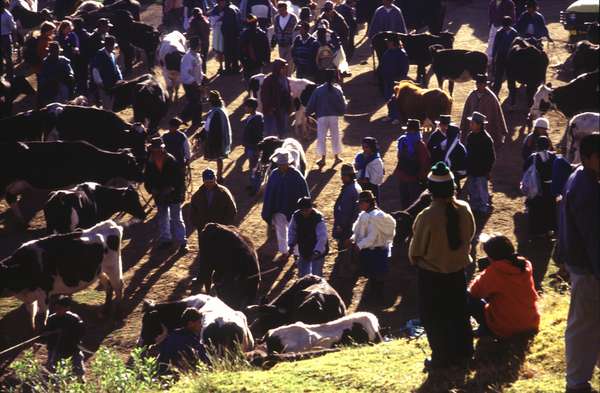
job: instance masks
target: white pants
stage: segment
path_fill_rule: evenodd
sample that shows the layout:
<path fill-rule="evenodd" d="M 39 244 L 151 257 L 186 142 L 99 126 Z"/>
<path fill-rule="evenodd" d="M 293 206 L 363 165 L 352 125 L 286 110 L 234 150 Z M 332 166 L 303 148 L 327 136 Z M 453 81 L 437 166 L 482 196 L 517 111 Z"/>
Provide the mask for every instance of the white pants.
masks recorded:
<path fill-rule="evenodd" d="M 278 247 L 278 251 L 283 254 L 288 252 L 288 230 L 289 222 L 285 214 L 279 213 L 275 213 L 272 218 L 271 222 L 274 227 L 276 235 Z"/>
<path fill-rule="evenodd" d="M 326 155 L 326 140 L 329 130 L 331 138 L 333 154 L 337 155 L 341 153 L 341 141 L 339 133 L 339 120 L 338 116 L 326 116 L 317 118 L 317 147 L 316 145 L 317 155 L 321 157 Z"/>
<path fill-rule="evenodd" d="M 489 35 L 488 44 L 486 52 L 487 55 L 490 63 L 492 60 L 493 47 L 496 35 L 498 31 L 501 27 L 496 27 L 492 24 L 490 28 Z"/>
<path fill-rule="evenodd" d="M 577 389 L 585 386 L 591 381 L 595 368 L 600 357 L 600 281 L 592 275 L 576 274 L 570 271 L 571 283 L 571 297 L 567 325 L 565 333 L 566 353 L 566 380 L 568 388 Z"/>

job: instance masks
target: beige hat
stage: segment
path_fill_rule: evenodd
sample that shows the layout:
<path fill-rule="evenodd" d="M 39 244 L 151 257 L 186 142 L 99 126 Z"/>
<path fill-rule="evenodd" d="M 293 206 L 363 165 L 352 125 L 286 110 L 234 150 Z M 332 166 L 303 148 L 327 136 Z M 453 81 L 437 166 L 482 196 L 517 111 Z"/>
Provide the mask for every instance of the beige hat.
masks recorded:
<path fill-rule="evenodd" d="M 549 121 L 548 119 L 544 117 L 539 117 L 541 118 L 537 118 L 534 123 L 534 128 L 540 128 L 548 130 L 549 128 Z"/>
<path fill-rule="evenodd" d="M 293 162 L 293 158 L 292 155 L 288 149 L 281 147 L 279 149 L 278 147 L 269 159 L 277 165 L 282 165 L 289 164 Z"/>

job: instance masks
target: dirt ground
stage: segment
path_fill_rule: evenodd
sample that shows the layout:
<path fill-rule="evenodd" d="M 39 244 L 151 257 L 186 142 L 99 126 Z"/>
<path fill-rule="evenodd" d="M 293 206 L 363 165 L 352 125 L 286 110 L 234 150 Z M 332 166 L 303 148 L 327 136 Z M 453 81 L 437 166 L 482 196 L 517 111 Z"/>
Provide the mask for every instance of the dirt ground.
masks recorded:
<path fill-rule="evenodd" d="M 125 285 L 122 321 L 101 319 L 97 314 L 104 294 L 92 288 L 76 296 L 78 303 L 73 309 L 88 322 L 84 346 L 93 352 L 101 345 L 112 347 L 125 356 L 134 346 L 140 330 L 142 300 L 147 299 L 162 301 L 187 296 L 197 253 L 197 235 L 195 231 L 189 237 L 191 252 L 182 257 L 169 253 L 152 252 L 156 231 L 153 211 L 146 224 L 127 227 L 123 248 L 124 277 Z M 343 88 L 349 101 L 348 114 L 341 122 L 344 148 L 340 158 L 350 163 L 360 148 L 362 137 L 369 135 L 378 137 L 385 163 L 386 180 L 382 188 L 382 208 L 386 211 L 399 210 L 399 198 L 396 178 L 392 175 L 396 164 L 396 141 L 401 129 L 379 121 L 385 114 L 385 105 L 376 88 L 370 49 L 362 30 L 357 38 L 359 45 L 351 64 L 352 77 L 345 80 Z M 245 188 L 248 179 L 247 164 L 243 159 L 240 120 L 243 114 L 241 104 L 246 96 L 245 85 L 240 76 L 214 77 L 209 88 L 221 91 L 231 117 L 233 131 L 234 147 L 229 159 L 225 163 L 225 184 L 237 199 L 238 209 L 237 224 L 254 241 L 259 253 L 262 270 L 278 268 L 263 278 L 261 293 L 271 299 L 282 291 L 297 274 L 292 260 L 283 266 L 273 263 L 277 245 L 260 216 L 261 199 L 248 197 Z M 550 257 L 552 243 L 540 241 L 532 242 L 527 239 L 527 222 L 518 188 L 522 163 L 520 154 L 526 110 L 521 96 L 519 109 L 504 112 L 512 134 L 510 140 L 497 151 L 497 162 L 492 174 L 494 212 L 487 222 L 479 224 L 484 233 L 503 233 L 517 241 L 522 252 L 533 260 L 538 278 L 543 277 Z M 326 259 L 325 274 L 339 291 L 351 310 L 370 310 L 379 316 L 382 325 L 391 333 L 397 332 L 406 320 L 416 317 L 415 273 L 401 256 L 403 250 L 395 250 L 393 269 L 386 283 L 386 306 L 375 308 L 363 301 L 364 279 L 355 279 L 332 243 L 332 252 Z M 471 2 L 448 2 L 447 29 L 456 33 L 455 47 L 485 51 L 488 33 L 487 1 Z M 332 207 L 340 189 L 339 166 L 331 167 L 332 157 L 324 168 L 318 169 L 314 141 L 305 144 L 308 162 L 307 182 L 318 207 L 326 216 L 329 230 L 332 224 Z M 5 348 L 32 336 L 25 308 L 12 299 L 2 299 L 0 303 L 0 348 Z M 541 11 L 546 17 L 555 42 L 547 47 L 551 65 L 563 61 L 568 55 L 565 45 L 568 34 L 558 22 L 559 11 L 564 10 L 570 1 L 544 0 Z M 8 256 L 23 242 L 43 235 L 43 217 L 39 214 L 25 233 L 4 227 L 0 217 L 0 257 Z M 455 85 L 452 117 L 459 122 L 465 98 L 474 87 L 473 81 Z M 549 113 L 552 141 L 559 142 L 567 120 L 558 112 Z M 150 5 L 143 13 L 143 20 L 156 26 L 160 21 L 160 5 Z M 192 165 L 194 190 L 201 184 L 200 173 L 208 164 L 199 158 Z M 171 107 L 167 119 L 179 113 L 183 104 L 181 100 Z M 548 68 L 548 78 L 555 86 L 565 83 L 556 79 L 553 70 Z M 213 59 L 209 64 L 209 77 L 216 74 L 217 66 Z M 128 110 L 121 113 L 124 118 L 131 119 L 132 113 Z M 501 92 L 501 101 L 507 97 L 506 84 Z M 139 63 L 135 72 L 142 73 L 145 66 Z M 1 365 L 6 366 L 11 359 L 0 359 Z M 411 76 L 417 71 L 411 67 Z M 433 80 L 430 87 L 437 87 Z"/>

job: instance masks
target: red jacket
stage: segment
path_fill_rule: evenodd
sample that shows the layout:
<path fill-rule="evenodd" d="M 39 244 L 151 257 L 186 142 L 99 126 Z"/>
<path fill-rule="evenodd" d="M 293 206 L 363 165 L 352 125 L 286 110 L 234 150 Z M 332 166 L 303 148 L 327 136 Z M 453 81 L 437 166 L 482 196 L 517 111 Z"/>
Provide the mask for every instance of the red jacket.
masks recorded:
<path fill-rule="evenodd" d="M 416 154 L 414 160 L 409 159 L 405 160 L 403 159 L 405 154 L 408 156 L 405 150 L 399 149 L 397 153 L 398 163 L 396 169 L 396 173 L 397 177 L 400 182 L 408 182 L 425 181 L 431 168 L 430 158 L 430 154 L 425 143 L 423 141 L 419 141 L 415 146 Z"/>
<path fill-rule="evenodd" d="M 495 261 L 471 283 L 469 290 L 472 296 L 486 300 L 485 316 L 488 326 L 495 335 L 502 337 L 509 337 L 515 334 L 530 331 L 537 330 L 540 322 L 540 316 L 536 304 L 538 297 L 533 280 L 531 263 L 525 260 L 526 266 L 524 273 L 508 261 Z"/>

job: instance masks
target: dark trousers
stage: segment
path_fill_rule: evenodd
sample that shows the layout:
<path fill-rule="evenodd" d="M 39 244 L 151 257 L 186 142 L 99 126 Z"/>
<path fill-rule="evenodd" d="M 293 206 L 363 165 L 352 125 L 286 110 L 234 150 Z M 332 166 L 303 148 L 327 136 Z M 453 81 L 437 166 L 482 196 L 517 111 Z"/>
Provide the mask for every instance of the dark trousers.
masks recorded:
<path fill-rule="evenodd" d="M 418 286 L 419 314 L 427 336 L 432 353 L 432 361 L 434 365 L 443 367 L 469 360 L 473 353 L 473 339 L 468 310 L 467 285 L 464 270 L 453 273 L 440 273 L 418 268 Z"/>
<path fill-rule="evenodd" d="M 350 31 L 349 37 L 348 38 L 344 43 L 343 45 L 347 60 L 350 60 L 353 56 L 355 49 L 355 38 L 356 32 Z"/>
<path fill-rule="evenodd" d="M 505 79 L 506 63 L 504 59 L 495 59 L 494 62 L 494 79 L 493 90 L 497 96 Z"/>
<path fill-rule="evenodd" d="M 182 120 L 187 121 L 192 120 L 192 126 L 199 126 L 202 116 L 202 105 L 201 100 L 200 87 L 196 84 L 183 84 L 184 89 L 186 98 L 186 103 L 181 115 Z"/>
<path fill-rule="evenodd" d="M 12 47 L 12 39 L 10 35 L 2 35 L 0 38 L 0 74 L 4 72 L 9 76 L 12 76 L 13 72 Z"/>
<path fill-rule="evenodd" d="M 485 317 L 485 307 L 487 303 L 482 299 L 476 298 L 468 294 L 468 303 L 469 315 L 474 318 L 477 322 L 479 326 L 478 331 L 479 336 L 491 335 L 491 332 L 487 325 Z"/>
<path fill-rule="evenodd" d="M 533 199 L 527 201 L 530 234 L 534 236 L 547 234 L 550 231 L 556 231 L 556 211 L 557 211 L 555 198 L 548 192 L 541 196 L 538 196 Z"/>
<path fill-rule="evenodd" d="M 224 36 L 224 55 L 225 71 L 234 72 L 238 72 L 240 68 L 239 63 L 238 43 L 239 37 L 230 37 Z"/>
<path fill-rule="evenodd" d="M 207 66 L 209 49 L 208 45 L 202 45 L 200 53 L 201 54 L 202 62 L 202 69 L 204 74 L 206 75 L 207 71 Z"/>
<path fill-rule="evenodd" d="M 423 186 L 417 181 L 410 181 L 412 182 L 404 181 L 400 181 L 399 186 L 401 204 L 401 208 L 404 210 L 411 206 L 419 197 L 423 191 Z"/>

